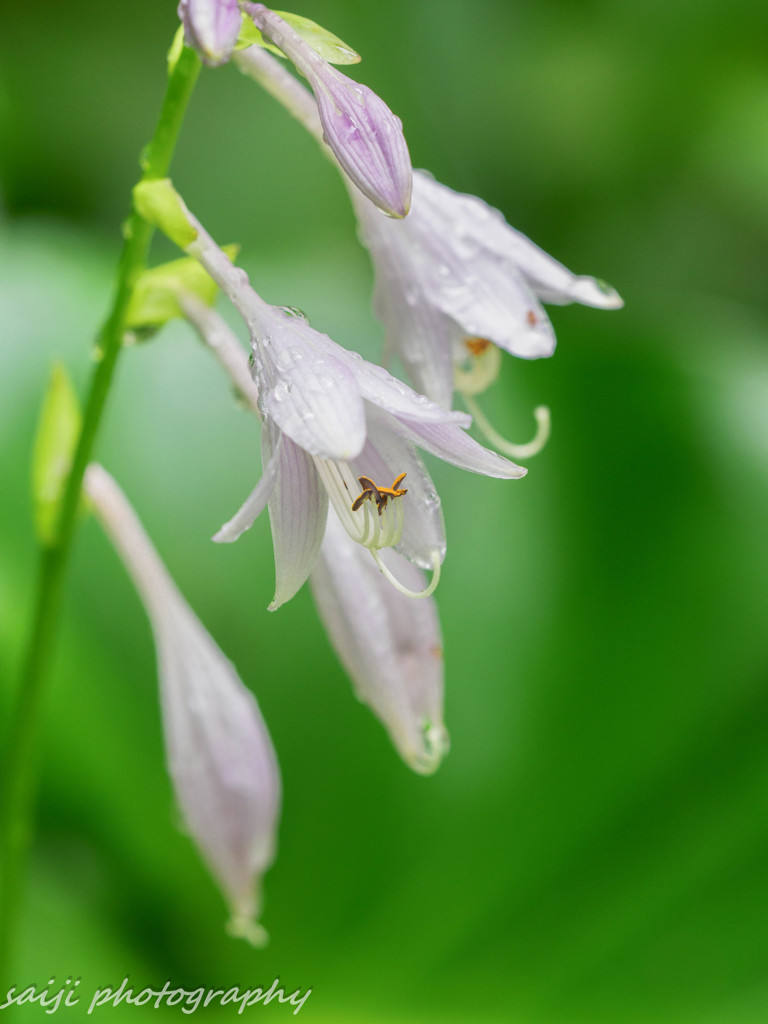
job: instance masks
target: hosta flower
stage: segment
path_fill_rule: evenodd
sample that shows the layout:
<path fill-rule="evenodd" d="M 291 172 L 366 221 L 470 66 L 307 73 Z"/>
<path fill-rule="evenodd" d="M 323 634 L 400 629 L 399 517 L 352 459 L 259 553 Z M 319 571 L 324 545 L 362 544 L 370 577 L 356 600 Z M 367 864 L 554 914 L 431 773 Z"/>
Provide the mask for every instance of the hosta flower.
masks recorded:
<path fill-rule="evenodd" d="M 580 303 L 606 309 L 618 308 L 624 303 L 614 289 L 592 277 L 575 275 L 506 223 L 501 213 L 474 196 L 458 194 L 418 170 L 413 177 L 413 198 L 409 216 L 398 222 L 383 217 L 354 189 L 349 190 L 358 219 L 361 239 L 370 252 L 375 274 L 374 308 L 385 327 L 388 350 L 400 356 L 416 388 L 449 409 L 455 389 L 460 391 L 478 424 L 496 445 L 515 457 L 531 456 L 545 442 L 549 426 L 548 410 L 540 406 L 536 411 L 539 428 L 536 439 L 529 445 L 509 445 L 487 422 L 474 398 L 494 381 L 500 368 L 500 348 L 525 359 L 552 355 L 556 338 L 542 303 Z M 309 93 L 267 53 L 252 47 L 236 56 L 238 66 L 273 94 L 321 143 L 322 138 Z"/>
<path fill-rule="evenodd" d="M 508 224 L 501 214 L 476 197 L 457 193 L 422 172 L 415 172 L 412 212 L 404 222 L 393 225 L 351 191 L 362 240 L 370 251 L 375 271 L 374 309 L 385 326 L 388 347 L 402 358 L 416 386 L 442 405 L 451 406 L 455 371 L 487 351 L 484 341 L 525 359 L 548 357 L 555 349 L 555 336 L 542 302 L 561 304 L 575 302 L 607 309 L 620 307 L 623 302 L 614 290 L 591 277 L 576 276 Z"/>
<path fill-rule="evenodd" d="M 436 604 L 432 597 L 415 603 L 392 587 L 379 571 L 365 549 L 351 539 L 334 514 L 327 518 L 326 533 L 309 580 L 319 613 L 335 649 L 354 686 L 356 694 L 380 719 L 405 762 L 415 771 L 425 774 L 436 770 L 449 745 L 443 722 L 443 665 L 442 642 Z M 178 301 L 183 312 L 229 376 L 245 403 L 258 412 L 258 391 L 248 372 L 246 355 L 238 339 L 220 315 L 194 295 L 185 294 Z M 421 571 L 390 549 L 381 552 L 391 571 L 412 591 L 423 589 L 425 581 Z"/>
<path fill-rule="evenodd" d="M 266 38 L 285 53 L 312 88 L 316 101 L 324 139 L 355 186 L 373 203 L 391 217 L 402 218 L 407 214 L 410 205 L 412 174 L 411 163 L 400 120 L 372 90 L 344 75 L 325 60 L 285 20 L 262 4 L 244 3 L 243 7 Z"/>
<path fill-rule="evenodd" d="M 310 574 L 324 534 L 329 501 L 351 538 L 369 550 L 383 573 L 397 587 L 413 596 L 427 596 L 436 586 L 445 552 L 445 536 L 439 498 L 415 446 L 469 471 L 502 478 L 520 478 L 526 470 L 482 447 L 465 433 L 470 417 L 441 408 L 356 353 L 349 352 L 312 327 L 298 310 L 266 304 L 253 290 L 244 271 L 235 267 L 184 205 L 167 180 L 136 190 L 133 196 L 143 214 L 169 229 L 190 255 L 196 257 L 237 308 L 249 328 L 253 351 L 253 372 L 264 422 L 262 433 L 263 477 L 240 510 L 214 537 L 219 541 L 235 541 L 268 504 L 276 562 L 276 593 L 270 608 L 277 608 L 295 594 Z M 397 579 L 378 552 L 392 546 L 416 564 L 433 571 L 432 583 L 417 595 Z"/>
<path fill-rule="evenodd" d="M 329 515 L 327 529 L 310 581 L 317 608 L 339 657 L 353 682 L 358 699 L 369 705 L 386 728 L 397 751 L 413 770 L 425 774 L 435 771 L 448 747 L 448 738 L 443 723 L 443 664 L 442 643 L 436 605 L 432 598 L 414 603 L 390 586 L 361 546 L 353 542 L 335 517 Z M 415 591 L 424 586 L 420 571 L 392 550 L 383 554 L 400 579 Z"/>
<path fill-rule="evenodd" d="M 85 480 L 86 493 L 127 568 L 143 600 L 151 624 L 157 650 L 164 735 L 169 772 L 183 820 L 223 892 L 232 913 L 230 930 L 255 942 L 263 942 L 264 934 L 257 922 L 260 879 L 274 859 L 281 795 L 279 772 L 272 744 L 254 697 L 184 599 L 167 572 L 122 491 L 108 473 L 98 465 L 89 466 Z"/>
<path fill-rule="evenodd" d="M 241 16 L 237 0 L 180 0 L 178 7 L 178 15 L 184 27 L 185 42 L 198 51 L 204 62 L 210 66 L 216 66 L 226 62 L 229 58 L 237 41 L 241 24 Z"/>

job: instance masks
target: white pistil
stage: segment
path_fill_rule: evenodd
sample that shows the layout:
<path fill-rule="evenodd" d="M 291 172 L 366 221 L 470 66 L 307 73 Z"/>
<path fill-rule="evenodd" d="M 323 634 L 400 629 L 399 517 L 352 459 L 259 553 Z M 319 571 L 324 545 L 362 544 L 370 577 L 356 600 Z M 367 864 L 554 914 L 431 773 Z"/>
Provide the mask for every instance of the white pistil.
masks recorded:
<path fill-rule="evenodd" d="M 529 458 L 539 453 L 546 444 L 550 436 L 551 424 L 550 409 L 546 406 L 539 406 L 535 408 L 534 413 L 537 425 L 536 433 L 530 442 L 522 444 L 516 444 L 509 441 L 496 431 L 480 408 L 475 398 L 465 393 L 463 397 L 468 410 L 473 417 L 474 422 L 483 434 L 494 447 L 505 454 L 517 459 Z"/>
<path fill-rule="evenodd" d="M 413 599 L 420 599 L 429 597 L 435 590 L 439 582 L 441 571 L 440 555 L 437 551 L 432 551 L 432 578 L 426 588 L 421 591 L 414 591 L 406 587 L 396 578 L 383 561 L 377 550 L 371 549 L 372 555 L 383 575 L 399 592 Z"/>

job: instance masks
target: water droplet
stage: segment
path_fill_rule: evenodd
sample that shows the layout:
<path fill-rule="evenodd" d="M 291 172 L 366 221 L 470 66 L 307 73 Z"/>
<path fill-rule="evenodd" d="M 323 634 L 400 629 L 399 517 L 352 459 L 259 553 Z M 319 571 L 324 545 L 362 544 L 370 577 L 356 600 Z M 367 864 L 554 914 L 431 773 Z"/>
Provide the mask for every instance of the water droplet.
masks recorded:
<path fill-rule="evenodd" d="M 291 382 L 283 377 L 275 385 L 273 391 L 274 401 L 281 402 L 288 398 L 291 390 Z"/>
<path fill-rule="evenodd" d="M 288 306 L 280 306 L 279 309 L 289 317 L 296 318 L 309 322 L 308 318 L 302 310 L 296 307 Z"/>

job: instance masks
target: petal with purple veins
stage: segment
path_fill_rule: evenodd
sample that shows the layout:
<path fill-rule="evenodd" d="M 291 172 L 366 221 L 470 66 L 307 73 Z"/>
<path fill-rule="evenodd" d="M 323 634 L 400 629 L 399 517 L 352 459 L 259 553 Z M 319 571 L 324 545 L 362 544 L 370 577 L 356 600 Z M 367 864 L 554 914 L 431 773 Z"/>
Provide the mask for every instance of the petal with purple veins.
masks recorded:
<path fill-rule="evenodd" d="M 328 498 L 310 455 L 288 437 L 284 437 L 279 455 L 280 466 L 278 479 L 269 503 L 269 511 L 273 540 L 276 575 L 275 595 L 268 609 L 275 610 L 295 595 L 309 576 L 322 541 L 327 520 Z"/>

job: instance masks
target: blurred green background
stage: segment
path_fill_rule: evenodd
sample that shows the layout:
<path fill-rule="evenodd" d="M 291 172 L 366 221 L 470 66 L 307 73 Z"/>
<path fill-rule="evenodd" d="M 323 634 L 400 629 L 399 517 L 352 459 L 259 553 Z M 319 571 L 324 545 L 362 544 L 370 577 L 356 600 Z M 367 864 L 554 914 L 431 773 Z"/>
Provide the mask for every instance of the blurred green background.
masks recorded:
<path fill-rule="evenodd" d="M 149 625 L 122 568 L 95 523 L 82 524 L 68 582 L 66 610 L 45 712 L 37 836 L 16 974 L 20 985 L 81 975 L 84 996 L 129 974 L 136 986 L 267 986 L 277 974 L 288 989 L 313 987 L 300 1019 L 319 1024 L 426 1024 L 473 1020 L 497 1024 L 763 1024 L 768 1018 L 768 515 L 768 383 L 766 249 L 768 230 L 768 8 L 755 0 L 579 0 L 393 0 L 386 4 L 323 0 L 294 8 L 334 30 L 365 56 L 353 74 L 377 90 L 403 119 L 414 162 L 456 189 L 481 195 L 573 271 L 606 277 L 627 300 L 620 314 L 570 307 L 551 310 L 560 345 L 551 361 L 505 361 L 501 382 L 485 404 L 503 432 L 525 440 L 536 403 L 552 406 L 554 437 L 519 485 L 471 477 L 434 465 L 446 512 L 450 548 L 439 593 L 447 658 L 447 719 L 453 750 L 435 778 L 414 777 L 398 760 L 378 723 L 352 697 L 305 591 L 272 616 L 272 546 L 266 518 L 232 549 L 207 540 L 255 483 L 258 425 L 237 406 L 209 356 L 179 324 L 124 356 L 97 452 L 131 497 L 184 593 L 257 694 L 280 756 L 286 792 L 278 861 L 266 878 L 268 949 L 258 953 L 224 935 L 222 902 L 189 841 L 177 830 L 163 760 Z M 52 359 L 64 359 L 81 390 L 89 377 L 92 340 L 106 310 L 129 190 L 162 96 L 165 52 L 175 29 L 175 0 L 135 0 L 125 7 L 78 0 L 54 9 L 5 4 L 0 35 L 0 460 L 3 532 L 0 536 L 0 669 L 5 710 L 27 628 L 36 565 L 27 471 L 36 419 Z M 256 86 L 228 67 L 202 74 L 173 166 L 175 184 L 218 241 L 238 241 L 255 285 L 269 301 L 299 306 L 340 343 L 376 355 L 382 332 L 369 313 L 370 272 L 341 183 L 307 136 Z M 117 1020 L 180 1017 L 181 1010 L 125 1007 L 96 1011 Z M 285 1020 L 291 1009 L 273 1005 L 244 1013 Z M 233 1020 L 232 1006 L 197 1014 Z"/>

